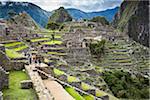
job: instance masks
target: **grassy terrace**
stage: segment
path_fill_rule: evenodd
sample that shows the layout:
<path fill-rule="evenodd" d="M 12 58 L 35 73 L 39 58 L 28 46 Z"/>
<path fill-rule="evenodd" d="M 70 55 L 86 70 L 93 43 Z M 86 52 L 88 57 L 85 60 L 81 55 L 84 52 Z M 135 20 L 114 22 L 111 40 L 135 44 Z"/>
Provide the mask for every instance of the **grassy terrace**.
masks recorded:
<path fill-rule="evenodd" d="M 31 39 L 31 42 L 36 42 L 43 41 L 50 40 L 50 38 L 39 38 L 37 39 Z"/>
<path fill-rule="evenodd" d="M 12 49 L 15 51 L 20 51 L 25 49 L 29 47 L 26 45 L 24 45 L 17 48 Z"/>
<path fill-rule="evenodd" d="M 58 45 L 62 44 L 62 41 L 54 40 L 49 42 L 44 42 L 40 44 L 54 45 L 57 44 L 55 45 L 59 44 Z"/>
<path fill-rule="evenodd" d="M 14 43 L 8 43 L 3 45 L 6 47 L 11 47 L 16 46 L 24 43 L 20 42 L 12 42 Z"/>
<path fill-rule="evenodd" d="M 12 71 L 11 73 L 10 71 L 9 78 L 9 89 L 4 89 L 3 91 L 4 95 L 2 96 L 4 96 L 4 100 L 37 100 L 36 94 L 35 93 L 33 89 L 21 89 L 20 84 L 21 81 L 24 80 L 28 80 L 29 78 L 25 72 L 19 71 Z"/>
<path fill-rule="evenodd" d="M 66 54 L 67 53 L 63 53 L 53 52 L 48 52 L 48 54 L 53 55 L 61 56 L 65 56 Z"/>
<path fill-rule="evenodd" d="M 83 95 L 82 93 L 82 95 L 77 92 L 74 88 L 70 87 L 65 87 L 66 91 L 73 97 L 77 100 L 94 100 L 94 97 L 91 95 Z M 79 82 L 82 80 L 80 80 L 76 77 L 75 76 L 71 76 L 65 73 L 65 72 L 55 68 L 53 69 L 54 75 L 58 76 L 65 75 L 67 76 L 67 80 L 65 80 L 69 83 L 75 82 Z M 97 97 L 106 96 L 104 95 L 109 95 L 110 99 L 111 100 L 118 100 L 118 99 L 111 95 L 105 92 L 100 90 L 96 90 L 95 94 L 96 94 Z M 91 89 L 95 89 L 96 88 L 83 82 L 81 82 L 81 90 L 86 91 Z"/>
<path fill-rule="evenodd" d="M 25 56 L 11 49 L 6 49 L 6 55 L 10 58 L 21 58 Z"/>

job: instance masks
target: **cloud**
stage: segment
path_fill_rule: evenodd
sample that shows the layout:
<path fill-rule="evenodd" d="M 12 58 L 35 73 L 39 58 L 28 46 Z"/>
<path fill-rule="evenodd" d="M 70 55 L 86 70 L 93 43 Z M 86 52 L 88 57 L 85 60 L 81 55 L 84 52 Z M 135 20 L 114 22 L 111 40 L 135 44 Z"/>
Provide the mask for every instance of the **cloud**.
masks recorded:
<path fill-rule="evenodd" d="M 37 5 L 46 10 L 51 11 L 55 9 L 57 9 L 61 6 L 64 6 L 66 8 L 75 8 L 88 12 L 95 11 L 99 11 L 107 9 L 113 8 L 120 5 L 123 0 L 8 0 L 11 1 L 26 2 L 31 2 Z M 0 0 L 1 1 L 9 1 L 7 0 Z"/>

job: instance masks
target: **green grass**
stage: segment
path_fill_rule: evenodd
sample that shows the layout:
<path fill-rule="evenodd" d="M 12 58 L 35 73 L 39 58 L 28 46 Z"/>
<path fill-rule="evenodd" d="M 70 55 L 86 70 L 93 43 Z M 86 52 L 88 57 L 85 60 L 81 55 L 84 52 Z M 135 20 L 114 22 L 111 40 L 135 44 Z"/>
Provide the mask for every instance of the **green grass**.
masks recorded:
<path fill-rule="evenodd" d="M 82 89 L 86 91 L 87 90 L 93 89 L 94 88 L 89 85 L 83 82 L 81 84 Z"/>
<path fill-rule="evenodd" d="M 48 54 L 61 56 L 67 55 L 64 53 L 52 52 L 48 52 Z"/>
<path fill-rule="evenodd" d="M 76 90 L 70 87 L 65 87 L 65 90 L 76 100 L 85 100 Z"/>
<path fill-rule="evenodd" d="M 29 78 L 25 72 L 19 71 L 12 71 L 11 73 L 10 71 L 9 78 L 9 89 L 4 89 L 3 92 L 4 100 L 36 100 L 36 95 L 34 90 L 32 89 L 21 89 L 20 82 L 23 80 L 28 80 Z"/>
<path fill-rule="evenodd" d="M 74 82 L 78 82 L 81 81 L 77 78 L 73 76 L 67 76 L 67 81 L 71 83 Z"/>
<path fill-rule="evenodd" d="M 22 42 L 12 42 L 14 43 L 10 43 L 4 44 L 5 47 L 9 47 L 16 46 L 22 44 Z"/>
<path fill-rule="evenodd" d="M 58 44 L 58 45 L 62 44 L 62 41 L 54 40 L 55 41 L 46 42 L 40 43 L 42 44 L 53 45 Z"/>
<path fill-rule="evenodd" d="M 53 70 L 55 75 L 60 76 L 65 74 L 66 73 L 62 71 L 55 68 Z"/>
<path fill-rule="evenodd" d="M 11 49 L 6 49 L 6 55 L 10 58 L 21 58 L 25 56 Z"/>
<path fill-rule="evenodd" d="M 87 100 L 95 100 L 94 97 L 95 96 L 89 95 L 83 95 L 84 99 Z"/>
<path fill-rule="evenodd" d="M 31 39 L 31 42 L 37 42 L 41 41 L 50 40 L 50 38 L 39 38 L 37 39 Z"/>
<path fill-rule="evenodd" d="M 20 51 L 25 49 L 29 47 L 25 45 L 24 46 L 20 46 L 20 47 L 12 49 L 15 51 Z"/>

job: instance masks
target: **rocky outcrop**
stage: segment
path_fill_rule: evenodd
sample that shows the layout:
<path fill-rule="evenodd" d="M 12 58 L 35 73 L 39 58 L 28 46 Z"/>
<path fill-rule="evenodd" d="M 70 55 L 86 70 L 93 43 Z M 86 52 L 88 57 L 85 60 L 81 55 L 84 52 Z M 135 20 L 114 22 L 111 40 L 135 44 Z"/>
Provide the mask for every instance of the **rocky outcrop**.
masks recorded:
<path fill-rule="evenodd" d="M 128 34 L 130 38 L 131 37 L 134 40 L 144 45 L 145 46 L 149 47 L 149 1 L 143 1 L 139 0 L 135 1 L 128 0 L 124 0 L 120 7 L 120 10 L 119 11 L 115 16 L 113 23 L 114 27 L 115 27 Z"/>

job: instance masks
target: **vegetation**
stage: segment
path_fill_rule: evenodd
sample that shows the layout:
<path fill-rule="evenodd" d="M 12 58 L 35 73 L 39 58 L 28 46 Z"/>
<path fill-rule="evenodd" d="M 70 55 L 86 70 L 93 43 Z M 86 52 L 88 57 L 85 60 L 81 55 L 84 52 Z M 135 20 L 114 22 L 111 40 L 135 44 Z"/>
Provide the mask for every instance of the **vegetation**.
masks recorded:
<path fill-rule="evenodd" d="M 65 90 L 76 100 L 85 100 L 81 95 L 72 88 L 70 87 L 65 87 Z"/>
<path fill-rule="evenodd" d="M 77 82 L 81 81 L 77 78 L 73 76 L 67 76 L 68 83 L 69 81 L 70 83 L 73 82 Z"/>
<path fill-rule="evenodd" d="M 104 79 L 112 91 L 115 96 L 119 98 L 137 99 L 148 99 L 149 97 L 149 79 L 145 78 L 140 75 L 134 76 L 136 75 L 132 75 L 127 72 L 126 72 L 119 70 L 113 70 L 115 71 L 108 72 L 108 71 L 103 73 L 105 74 L 103 75 Z"/>
<path fill-rule="evenodd" d="M 25 56 L 21 54 L 20 54 L 17 52 L 11 49 L 6 49 L 6 55 L 10 58 L 21 58 Z"/>
<path fill-rule="evenodd" d="M 31 42 L 37 42 L 41 41 L 50 40 L 49 38 L 39 38 L 37 39 L 31 39 Z"/>
<path fill-rule="evenodd" d="M 20 82 L 24 80 L 28 80 L 29 79 L 25 72 L 19 71 L 13 71 L 9 73 L 9 89 L 6 89 L 2 92 L 4 93 L 3 97 L 4 95 L 4 100 L 34 100 L 38 99 L 36 97 L 36 95 L 33 89 L 21 89 Z"/>
<path fill-rule="evenodd" d="M 26 45 L 24 45 L 17 48 L 12 49 L 15 51 L 20 51 L 25 49 L 29 47 Z"/>
<path fill-rule="evenodd" d="M 61 25 L 55 22 L 53 22 L 49 21 L 46 27 L 46 28 L 51 30 L 55 30 L 59 29 Z"/>
<path fill-rule="evenodd" d="M 64 72 L 55 68 L 53 71 L 54 71 L 54 74 L 58 76 L 66 74 Z"/>
<path fill-rule="evenodd" d="M 62 41 L 54 40 L 53 41 L 47 42 L 40 43 L 42 44 L 53 45 L 58 44 L 58 45 L 62 44 Z"/>
<path fill-rule="evenodd" d="M 95 17 L 89 21 L 96 22 L 98 22 L 102 24 L 103 25 L 109 25 L 109 22 L 104 18 L 106 17 L 102 17 L 98 16 L 99 17 Z"/>
<path fill-rule="evenodd" d="M 59 9 L 55 10 L 53 14 L 51 16 L 49 20 L 50 21 L 58 23 L 69 22 L 67 21 L 72 21 L 72 18 L 64 7 L 60 7 Z"/>
<path fill-rule="evenodd" d="M 104 53 L 105 43 L 107 41 L 103 40 L 100 40 L 102 41 L 95 42 L 90 44 L 89 47 L 92 54 L 100 56 L 100 55 Z"/>
<path fill-rule="evenodd" d="M 5 47 L 9 47 L 16 46 L 22 44 L 22 42 L 12 42 L 14 43 L 10 43 L 4 44 Z"/>

